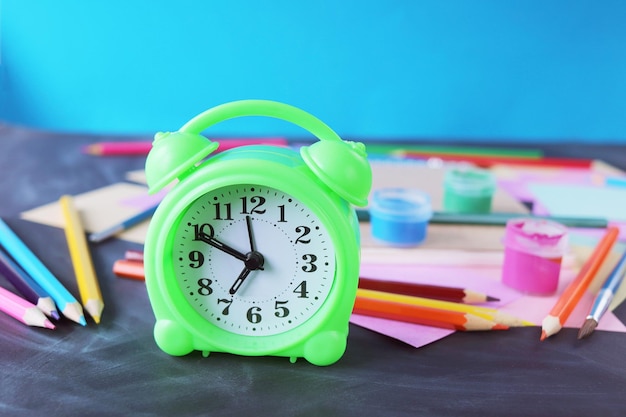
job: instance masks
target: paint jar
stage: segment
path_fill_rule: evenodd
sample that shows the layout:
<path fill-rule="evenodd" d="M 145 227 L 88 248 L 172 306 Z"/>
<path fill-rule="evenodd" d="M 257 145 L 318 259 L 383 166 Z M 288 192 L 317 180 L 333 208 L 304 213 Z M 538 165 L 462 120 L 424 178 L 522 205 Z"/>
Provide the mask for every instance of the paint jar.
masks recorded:
<path fill-rule="evenodd" d="M 505 250 L 502 271 L 502 283 L 527 294 L 544 295 L 554 294 L 558 286 L 560 272 L 562 260 L 567 248 L 567 229 L 563 224 L 543 219 L 518 218 L 507 221 L 504 239 Z"/>
<path fill-rule="evenodd" d="M 414 189 L 392 188 L 385 188 L 373 191 L 370 209 L 370 220 L 372 236 L 377 240 L 389 245 L 402 247 L 418 245 L 425 240 L 427 233 L 427 226 L 432 214 L 432 209 L 430 196 L 424 192 Z"/>
<path fill-rule="evenodd" d="M 461 213 L 489 213 L 491 209 L 492 198 L 496 187 L 495 177 L 490 171 L 469 165 L 459 165 L 448 170 L 445 175 L 444 182 L 443 210 L 448 212 Z"/>

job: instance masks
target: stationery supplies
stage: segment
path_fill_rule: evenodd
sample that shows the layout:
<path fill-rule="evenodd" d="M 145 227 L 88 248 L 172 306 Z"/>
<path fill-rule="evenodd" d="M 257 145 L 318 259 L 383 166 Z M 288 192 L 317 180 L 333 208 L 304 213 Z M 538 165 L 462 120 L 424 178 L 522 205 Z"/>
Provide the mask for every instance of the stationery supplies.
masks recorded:
<path fill-rule="evenodd" d="M 360 277 L 358 285 L 359 288 L 393 293 L 398 294 L 457 302 L 470 303 L 481 303 L 500 300 L 497 298 L 467 289 L 455 287 L 449 287 L 425 284 L 413 283 L 409 283 L 394 281 L 382 280 Z"/>
<path fill-rule="evenodd" d="M 129 156 L 136 155 L 144 156 L 148 154 L 152 148 L 153 141 L 127 141 L 125 142 L 102 142 L 90 144 L 82 148 L 83 153 L 100 156 L 121 156 L 125 155 Z M 280 137 L 260 137 L 258 138 L 240 138 L 212 139 L 212 140 L 220 142 L 220 146 L 217 150 L 218 152 L 241 146 L 262 144 L 280 146 L 288 146 L 287 139 Z"/>
<path fill-rule="evenodd" d="M 569 227 L 586 228 L 600 228 L 604 229 L 608 226 L 608 222 L 606 218 L 592 217 L 575 217 L 526 215 L 520 213 L 493 212 L 489 213 L 453 213 L 441 211 L 433 211 L 432 216 L 429 221 L 430 224 L 447 224 L 470 225 L 490 225 L 503 226 L 511 219 L 523 217 L 534 219 L 550 220 Z M 358 221 L 363 222 L 369 222 L 371 217 L 369 211 L 360 208 L 357 212 Z"/>
<path fill-rule="evenodd" d="M 0 221 L 0 243 L 19 265 L 52 297 L 61 313 L 68 318 L 82 325 L 86 325 L 86 323 L 81 305 L 60 282 L 43 264 L 21 240 L 9 227 L 1 218 Z"/>
<path fill-rule="evenodd" d="M 359 288 L 356 295 L 360 297 L 379 300 L 424 307 L 448 311 L 453 311 L 472 314 L 476 316 L 505 326 L 514 327 L 524 326 L 528 325 L 532 326 L 534 324 L 510 315 L 493 308 L 471 305 L 460 303 L 438 300 L 379 291 L 369 290 Z"/>
<path fill-rule="evenodd" d="M 4 250 L 0 249 L 0 274 L 4 276 L 22 295 L 25 299 L 35 305 L 47 315 L 57 320 L 60 318 L 59 314 L 53 300 L 47 292 L 36 282 L 16 263 L 10 257 Z"/>
<path fill-rule="evenodd" d="M 607 310 L 613 299 L 616 292 L 623 281 L 626 270 L 626 253 L 624 253 L 606 280 L 604 284 L 597 294 L 589 313 L 581 327 L 578 334 L 578 339 L 584 338 L 590 335 L 596 328 L 601 318 Z"/>
<path fill-rule="evenodd" d="M 540 339 L 542 341 L 554 334 L 558 333 L 580 299 L 604 261 L 616 240 L 619 234 L 619 229 L 613 226 L 608 228 L 606 232 L 582 267 L 575 279 L 569 284 L 548 315 L 542 320 L 542 331 Z"/>
<path fill-rule="evenodd" d="M 521 157 L 468 155 L 455 155 L 440 153 L 432 153 L 413 151 L 400 151 L 392 153 L 397 156 L 413 159 L 422 159 L 437 158 L 447 162 L 468 162 L 480 167 L 487 168 L 501 164 L 540 167 L 559 167 L 582 168 L 590 168 L 593 161 L 588 159 L 566 158 L 559 158 L 543 157 L 535 159 Z"/>
<path fill-rule="evenodd" d="M 113 267 L 113 271 L 115 275 L 121 277 L 139 280 L 145 280 L 144 267 L 143 262 L 139 261 L 124 259 L 119 259 L 114 262 Z"/>
<path fill-rule="evenodd" d="M 72 196 L 65 195 L 59 199 L 65 221 L 65 234 L 81 297 L 85 309 L 90 314 L 96 323 L 99 323 L 104 305 L 98 281 L 93 266 L 83 227 L 79 215 L 74 206 Z"/>
<path fill-rule="evenodd" d="M 496 183 L 494 175 L 488 170 L 477 168 L 470 165 L 462 165 L 448 169 L 444 178 L 444 186 L 443 207 L 445 212 L 462 213 L 489 213 L 491 209 L 492 198 L 496 187 Z"/>
<path fill-rule="evenodd" d="M 126 230 L 136 225 L 145 220 L 149 219 L 154 213 L 158 206 L 158 202 L 156 205 L 152 206 L 145 210 L 125 220 L 120 223 L 98 232 L 91 233 L 89 236 L 89 241 L 94 242 L 100 242 L 116 234 Z"/>
<path fill-rule="evenodd" d="M 470 313 L 443 310 L 370 298 L 357 296 L 352 313 L 387 319 L 462 331 L 499 330 L 506 330 L 508 327 L 483 318 Z"/>
<path fill-rule="evenodd" d="M 42 311 L 35 306 L 35 305 L 0 286 L 0 311 L 2 311 L 13 317 L 26 325 L 54 329 L 55 327 L 53 323 L 49 321 Z"/>
<path fill-rule="evenodd" d="M 502 270 L 502 282 L 510 287 L 529 294 L 550 294 L 556 291 L 558 284 L 562 258 L 567 247 L 567 229 L 559 223 L 546 220 L 520 218 L 508 220 L 505 231 L 504 242 L 505 249 Z"/>
<path fill-rule="evenodd" d="M 417 245 L 426 239 L 428 221 L 432 215 L 432 210 L 430 198 L 426 193 L 415 189 L 391 188 L 384 188 L 373 192 L 370 210 L 371 233 L 374 238 L 384 243 L 394 246 L 412 246 Z"/>

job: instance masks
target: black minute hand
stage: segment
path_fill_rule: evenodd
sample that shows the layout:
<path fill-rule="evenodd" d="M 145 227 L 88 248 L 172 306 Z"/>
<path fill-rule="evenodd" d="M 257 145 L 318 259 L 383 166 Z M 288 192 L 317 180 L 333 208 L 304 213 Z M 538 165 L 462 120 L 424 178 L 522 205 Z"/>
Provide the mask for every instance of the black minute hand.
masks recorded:
<path fill-rule="evenodd" d="M 247 257 L 246 255 L 227 245 L 219 241 L 211 236 L 204 233 L 199 233 L 196 239 L 204 242 L 232 256 L 236 258 L 245 262 Z"/>

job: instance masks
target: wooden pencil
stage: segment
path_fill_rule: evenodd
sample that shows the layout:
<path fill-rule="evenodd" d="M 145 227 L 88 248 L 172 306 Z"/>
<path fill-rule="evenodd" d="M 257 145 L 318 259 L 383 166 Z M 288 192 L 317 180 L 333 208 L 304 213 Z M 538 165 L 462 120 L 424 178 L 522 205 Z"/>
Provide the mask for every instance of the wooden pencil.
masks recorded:
<path fill-rule="evenodd" d="M 508 329 L 508 327 L 480 317 L 470 313 L 442 310 L 407 304 L 393 302 L 357 296 L 352 313 L 380 318 L 411 323 L 455 330 L 466 331 L 503 330 Z"/>
<path fill-rule="evenodd" d="M 0 243 L 13 259 L 52 297 L 60 312 L 66 317 L 84 326 L 86 322 L 81 305 L 75 298 L 51 272 L 46 267 L 14 232 L 9 227 L 0 217 Z"/>
<path fill-rule="evenodd" d="M 471 303 L 481 303 L 500 300 L 498 298 L 467 289 L 455 287 L 448 287 L 426 284 L 401 282 L 360 277 L 358 284 L 359 288 L 374 290 L 420 297 L 430 298 L 448 301 Z"/>
<path fill-rule="evenodd" d="M 129 218 L 121 222 L 106 229 L 96 232 L 90 234 L 88 238 L 90 242 L 101 242 L 144 221 L 152 217 L 158 206 L 158 203 Z"/>
<path fill-rule="evenodd" d="M 60 317 L 53 299 L 46 291 L 23 270 L 4 250 L 0 249 L 0 275 L 3 275 L 17 290 L 25 299 L 35 305 L 47 315 L 58 321 Z"/>
<path fill-rule="evenodd" d="M 82 302 L 85 309 L 92 317 L 99 324 L 104 305 L 97 277 L 94 270 L 84 230 L 79 215 L 74 206 L 72 197 L 65 195 L 60 198 L 60 202 L 65 222 L 65 232 L 68 246 L 80 293 Z"/>
<path fill-rule="evenodd" d="M 357 297 L 375 299 L 385 301 L 418 306 L 442 310 L 469 313 L 487 320 L 510 327 L 533 326 L 533 323 L 520 319 L 497 309 L 493 308 L 462 303 L 439 300 L 380 291 L 370 290 L 359 288 L 357 291 Z"/>
<path fill-rule="evenodd" d="M 581 168 L 590 168 L 592 160 L 588 159 L 560 158 L 545 157 L 534 159 L 514 157 L 498 156 L 453 155 L 439 153 L 428 153 L 413 151 L 400 151 L 392 154 L 394 155 L 407 158 L 418 159 L 438 158 L 444 161 L 453 162 L 470 162 L 480 167 L 489 168 L 499 164 L 542 167 L 558 167 Z"/>
<path fill-rule="evenodd" d="M 540 339 L 542 341 L 560 331 L 571 313 L 579 301 L 608 255 L 619 234 L 619 229 L 614 226 L 610 226 L 600 240 L 574 280 L 568 285 L 555 304 L 548 315 L 542 320 L 542 331 Z"/>
<path fill-rule="evenodd" d="M 36 326 L 51 329 L 55 329 L 54 325 L 37 306 L 0 286 L 0 310 L 6 313 L 21 322 L 29 326 Z"/>

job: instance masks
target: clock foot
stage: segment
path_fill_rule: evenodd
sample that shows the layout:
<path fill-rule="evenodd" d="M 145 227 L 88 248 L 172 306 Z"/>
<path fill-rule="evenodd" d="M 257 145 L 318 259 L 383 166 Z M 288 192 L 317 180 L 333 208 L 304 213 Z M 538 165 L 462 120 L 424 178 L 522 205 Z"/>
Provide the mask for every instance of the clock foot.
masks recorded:
<path fill-rule="evenodd" d="M 331 365 L 340 359 L 346 350 L 347 340 L 347 334 L 335 331 L 325 331 L 314 336 L 306 342 L 304 349 L 304 358 L 314 365 L 323 366 Z"/>
<path fill-rule="evenodd" d="M 205 359 L 206 358 L 210 355 L 210 351 L 202 351 L 202 355 Z"/>
<path fill-rule="evenodd" d="M 155 325 L 154 332 L 154 337 L 157 344 L 165 353 L 174 356 L 185 356 L 193 351 L 192 337 L 190 333 L 177 323 L 170 320 L 158 320 Z"/>

